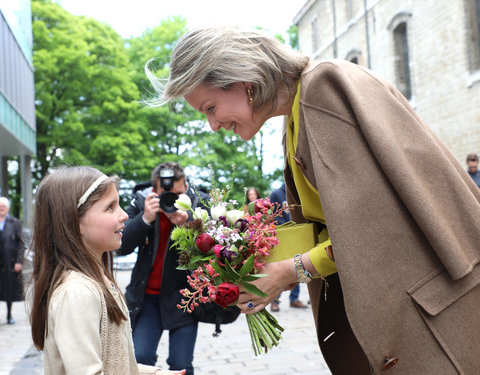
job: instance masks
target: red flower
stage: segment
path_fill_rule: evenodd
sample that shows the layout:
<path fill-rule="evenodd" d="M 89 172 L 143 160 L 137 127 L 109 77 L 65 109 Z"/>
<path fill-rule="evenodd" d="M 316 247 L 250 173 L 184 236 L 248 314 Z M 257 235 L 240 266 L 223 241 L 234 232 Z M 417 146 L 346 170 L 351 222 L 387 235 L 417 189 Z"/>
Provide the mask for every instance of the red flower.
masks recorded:
<path fill-rule="evenodd" d="M 208 234 L 207 233 L 203 233 L 198 236 L 196 240 L 196 244 L 199 249 L 202 253 L 207 254 L 212 248 L 215 244 L 215 240 Z"/>
<path fill-rule="evenodd" d="M 256 213 L 267 211 L 273 206 L 269 199 L 259 199 L 255 201 L 254 210 L 255 214 Z"/>
<path fill-rule="evenodd" d="M 234 304 L 238 299 L 239 293 L 239 289 L 238 285 L 226 282 L 224 282 L 218 285 L 215 298 L 215 302 L 219 305 L 223 307 L 227 307 Z"/>

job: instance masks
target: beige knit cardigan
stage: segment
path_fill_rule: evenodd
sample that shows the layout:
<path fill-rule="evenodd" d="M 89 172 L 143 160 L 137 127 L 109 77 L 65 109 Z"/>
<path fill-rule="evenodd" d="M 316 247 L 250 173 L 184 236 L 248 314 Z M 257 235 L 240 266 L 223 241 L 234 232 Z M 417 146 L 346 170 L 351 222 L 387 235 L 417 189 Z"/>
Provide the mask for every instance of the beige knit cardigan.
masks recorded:
<path fill-rule="evenodd" d="M 69 271 L 62 282 L 53 293 L 48 306 L 48 333 L 45 339 L 44 354 L 44 366 L 46 375 L 58 375 L 123 374 L 152 374 L 159 368 L 137 364 L 134 355 L 130 321 L 124 321 L 119 325 L 108 320 L 105 298 L 100 286 L 92 279 L 78 272 Z M 120 291 L 115 287 L 111 287 L 110 291 L 125 314 L 128 316 L 127 308 Z"/>

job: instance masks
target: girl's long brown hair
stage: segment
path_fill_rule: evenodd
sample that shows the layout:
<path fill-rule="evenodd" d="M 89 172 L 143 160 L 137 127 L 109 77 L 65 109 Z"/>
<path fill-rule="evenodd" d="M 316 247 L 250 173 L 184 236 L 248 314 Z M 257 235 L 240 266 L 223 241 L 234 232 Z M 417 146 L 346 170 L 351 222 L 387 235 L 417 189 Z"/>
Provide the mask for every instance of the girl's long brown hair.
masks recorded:
<path fill-rule="evenodd" d="M 81 273 L 96 281 L 102 289 L 105 297 L 109 319 L 119 324 L 127 319 L 104 283 L 101 269 L 103 268 L 106 276 L 116 285 L 113 276 L 113 259 L 112 252 L 103 253 L 101 265 L 84 245 L 80 231 L 79 220 L 92 205 L 99 200 L 112 184 L 117 188 L 118 178 L 114 176 L 104 180 L 89 197 L 84 204 L 77 208 L 78 200 L 98 177 L 101 176 L 101 172 L 91 167 L 65 167 L 57 170 L 43 179 L 36 192 L 33 237 L 30 249 L 33 253 L 33 296 L 30 319 L 32 328 L 32 336 L 34 344 L 39 350 L 43 350 L 45 338 L 48 334 L 48 306 L 51 295 L 55 289 L 61 282 L 65 271 L 73 270 Z"/>

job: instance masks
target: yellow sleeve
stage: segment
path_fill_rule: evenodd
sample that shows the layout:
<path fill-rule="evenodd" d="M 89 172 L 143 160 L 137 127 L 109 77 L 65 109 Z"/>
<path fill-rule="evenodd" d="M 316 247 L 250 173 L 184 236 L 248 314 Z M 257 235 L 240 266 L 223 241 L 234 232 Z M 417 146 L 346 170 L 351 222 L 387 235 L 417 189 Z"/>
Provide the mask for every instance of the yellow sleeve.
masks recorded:
<path fill-rule="evenodd" d="M 326 277 L 331 275 L 337 272 L 336 265 L 334 261 L 330 259 L 325 249 L 327 246 L 331 246 L 331 241 L 327 240 L 317 245 L 317 246 L 310 250 L 309 255 L 311 261 L 313 265 L 317 271 L 322 277 Z"/>

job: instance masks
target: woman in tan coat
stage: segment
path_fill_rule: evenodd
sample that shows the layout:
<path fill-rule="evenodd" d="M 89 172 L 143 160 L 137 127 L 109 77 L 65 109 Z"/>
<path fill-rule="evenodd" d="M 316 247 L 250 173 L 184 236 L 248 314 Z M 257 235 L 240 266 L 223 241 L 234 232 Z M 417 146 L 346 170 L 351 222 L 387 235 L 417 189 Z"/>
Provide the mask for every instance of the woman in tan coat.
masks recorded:
<path fill-rule="evenodd" d="M 231 130 L 245 140 L 252 139 L 268 118 L 281 115 L 288 116 L 284 130 L 285 172 L 288 202 L 302 205 L 290 214 L 296 222 L 315 222 L 319 232 L 319 243 L 310 251 L 282 261 L 267 264 L 262 272 L 270 275 L 257 281 L 257 286 L 269 295 L 266 299 L 243 291 L 237 304 L 246 313 L 256 312 L 264 308 L 282 291 L 299 282 L 308 282 L 319 342 L 323 355 L 333 374 L 371 374 L 386 370 L 392 374 L 478 374 L 477 358 L 480 354 L 480 287 L 480 192 L 449 150 L 418 117 L 405 98 L 389 83 L 362 67 L 343 61 L 323 61 L 316 64 L 309 63 L 308 58 L 289 49 L 271 37 L 260 32 L 227 27 L 193 29 L 179 40 L 171 58 L 169 79 L 165 86 L 146 69 L 159 94 L 158 104 L 183 95 L 189 104 L 206 116 L 213 130 Z"/>

